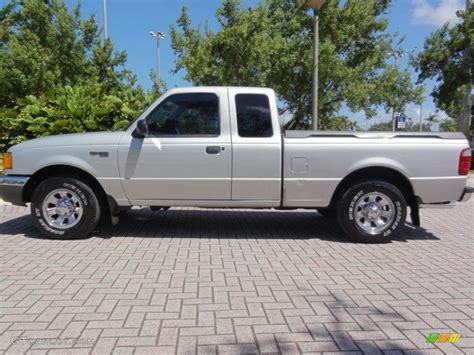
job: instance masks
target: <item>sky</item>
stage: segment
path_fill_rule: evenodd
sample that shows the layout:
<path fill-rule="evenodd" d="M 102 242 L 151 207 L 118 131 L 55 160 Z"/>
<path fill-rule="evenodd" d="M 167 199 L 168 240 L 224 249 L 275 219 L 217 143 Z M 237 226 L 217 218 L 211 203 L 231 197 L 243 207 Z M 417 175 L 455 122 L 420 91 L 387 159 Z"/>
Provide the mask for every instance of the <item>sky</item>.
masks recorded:
<path fill-rule="evenodd" d="M 128 56 L 127 67 L 137 75 L 140 84 L 146 88 L 151 88 L 150 70 L 156 68 L 156 41 L 149 35 L 149 31 L 158 31 L 169 32 L 170 25 L 174 24 L 180 15 L 182 6 L 187 4 L 193 24 L 203 24 L 208 21 L 212 29 L 218 29 L 218 25 L 215 19 L 215 13 L 221 2 L 220 0 L 107 0 L 108 33 L 117 50 L 126 50 Z M 388 14 L 390 23 L 389 31 L 406 37 L 403 48 L 407 51 L 418 51 L 423 48 L 424 39 L 447 21 L 457 22 L 456 11 L 465 7 L 465 0 L 393 0 L 393 4 Z M 183 79 L 184 73 L 173 74 L 169 71 L 174 67 L 174 56 L 168 35 L 161 43 L 161 76 L 169 88 L 177 86 L 189 86 L 190 84 Z M 94 14 L 101 26 L 103 21 L 102 6 L 102 0 L 81 0 L 83 16 Z M 357 121 L 362 128 L 366 128 L 370 124 L 388 120 L 390 116 L 381 111 L 377 117 L 367 122 L 362 112 L 352 113 L 344 108 L 342 113 Z M 425 102 L 423 106 L 424 117 L 436 109 L 429 95 L 434 83 L 428 82 Z M 419 117 L 419 108 L 409 104 L 406 109 L 406 115 L 413 117 Z M 245 6 L 255 5 L 259 0 L 242 0 Z M 399 60 L 400 66 L 406 66 L 409 58 L 405 57 Z M 72 7 L 76 4 L 77 0 L 66 0 L 68 6 Z M 0 0 L 0 4 L 4 4 L 7 0 Z"/>

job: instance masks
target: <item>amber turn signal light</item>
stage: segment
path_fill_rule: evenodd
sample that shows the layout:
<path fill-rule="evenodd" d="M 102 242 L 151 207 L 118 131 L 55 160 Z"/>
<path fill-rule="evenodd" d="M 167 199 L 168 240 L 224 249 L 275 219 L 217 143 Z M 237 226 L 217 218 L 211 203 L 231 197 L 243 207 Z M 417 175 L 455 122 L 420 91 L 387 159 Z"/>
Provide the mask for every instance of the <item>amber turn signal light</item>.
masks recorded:
<path fill-rule="evenodd" d="M 13 167 L 13 158 L 11 153 L 4 153 L 3 156 L 3 169 L 12 169 Z"/>

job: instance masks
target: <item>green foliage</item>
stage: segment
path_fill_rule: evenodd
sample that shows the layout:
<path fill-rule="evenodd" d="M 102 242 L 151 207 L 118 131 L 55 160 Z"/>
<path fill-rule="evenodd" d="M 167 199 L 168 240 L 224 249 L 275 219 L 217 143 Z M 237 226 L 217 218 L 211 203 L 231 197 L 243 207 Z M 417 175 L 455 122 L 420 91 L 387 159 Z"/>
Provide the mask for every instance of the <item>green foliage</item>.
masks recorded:
<path fill-rule="evenodd" d="M 455 132 L 458 130 L 457 127 L 456 121 L 452 119 L 447 118 L 442 121 L 439 126 L 439 130 L 443 132 Z"/>
<path fill-rule="evenodd" d="M 151 99 L 136 83 L 136 78 L 123 67 L 126 61 L 126 54 L 122 52 L 115 52 L 110 41 L 102 43 L 94 16 L 81 20 L 79 4 L 70 12 L 62 0 L 39 1 L 33 0 L 18 1 L 10 0 L 0 11 L 0 94 L 0 149 L 31 138 L 53 134 L 114 129 L 121 129 L 142 110 Z"/>
<path fill-rule="evenodd" d="M 431 94 L 437 107 L 443 110 L 452 118 L 459 118 L 463 109 L 462 99 L 470 91 L 474 82 L 473 65 L 474 51 L 474 4 L 467 13 L 458 13 L 463 22 L 451 26 L 449 22 L 433 33 L 425 40 L 424 49 L 418 56 L 412 59 L 418 73 L 418 81 L 421 82 L 430 79 L 434 79 L 437 83 Z"/>
<path fill-rule="evenodd" d="M 405 131 L 419 132 L 420 131 L 420 127 L 419 123 L 409 123 L 411 124 L 407 124 L 407 129 L 406 127 Z M 432 130 L 432 126 L 428 123 L 423 123 L 422 126 L 422 132 L 431 132 Z"/>
<path fill-rule="evenodd" d="M 357 122 L 353 121 L 351 121 L 348 117 L 344 116 L 333 116 L 330 120 L 326 120 L 325 125 L 322 127 L 320 127 L 324 130 L 347 131 L 348 130 L 359 130 L 359 128 Z"/>
<path fill-rule="evenodd" d="M 172 46 L 177 57 L 175 73 L 185 69 L 185 78 L 198 85 L 240 85 L 273 87 L 276 91 L 283 106 L 282 110 L 294 113 L 294 119 L 287 124 L 288 128 L 308 127 L 311 117 L 312 39 L 312 16 L 301 1 L 291 0 L 267 0 L 254 7 L 244 8 L 239 0 L 224 0 L 216 15 L 221 28 L 218 32 L 213 32 L 207 27 L 193 27 L 186 6 L 176 24 L 171 29 Z M 320 19 L 319 116 L 322 127 L 332 127 L 331 121 L 344 103 L 353 111 L 363 110 L 368 117 L 375 115 L 377 107 L 382 106 L 387 110 L 393 107 L 400 111 L 408 102 L 420 100 L 421 88 L 412 86 L 410 74 L 389 63 L 389 58 L 400 49 L 394 38 L 386 32 L 388 23 L 385 13 L 390 4 L 389 0 L 355 1 L 328 0 L 322 9 Z"/>
<path fill-rule="evenodd" d="M 374 124 L 370 127 L 369 127 L 368 131 L 380 131 L 391 132 L 392 130 L 392 122 L 390 121 L 388 122 L 383 122 Z M 408 132 L 419 132 L 420 128 L 420 127 L 419 123 L 415 123 L 410 119 L 408 119 L 406 123 L 406 128 L 404 129 L 400 129 L 397 131 Z M 422 126 L 422 131 L 425 132 L 432 132 L 430 124 L 423 123 Z"/>
<path fill-rule="evenodd" d="M 38 98 L 34 96 L 28 96 L 21 101 L 21 107 L 17 116 L 12 121 L 19 125 L 19 130 L 23 131 L 27 138 L 56 134 L 92 131 L 123 129 L 136 115 L 143 103 L 134 96 L 131 90 L 120 92 L 121 96 L 102 93 L 103 86 L 97 83 L 89 83 L 79 86 L 67 86 L 58 88 L 50 95 Z M 23 140 L 22 136 L 19 140 Z"/>
<path fill-rule="evenodd" d="M 368 131 L 392 131 L 392 123 L 390 122 L 382 122 L 374 124 L 373 125 L 369 127 Z"/>

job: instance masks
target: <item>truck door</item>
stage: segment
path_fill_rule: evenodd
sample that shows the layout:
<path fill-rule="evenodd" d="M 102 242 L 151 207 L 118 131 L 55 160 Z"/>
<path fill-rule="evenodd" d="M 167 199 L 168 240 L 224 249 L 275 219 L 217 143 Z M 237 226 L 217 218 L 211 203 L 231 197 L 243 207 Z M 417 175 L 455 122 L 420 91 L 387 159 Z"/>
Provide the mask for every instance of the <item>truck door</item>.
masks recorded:
<path fill-rule="evenodd" d="M 167 200 L 163 202 L 190 200 L 231 200 L 231 159 L 232 155 L 229 122 L 227 89 L 216 89 L 199 88 L 186 91 L 182 89 L 171 90 L 143 115 L 148 125 L 149 135 L 143 139 L 130 137 L 134 127 L 128 130 L 119 146 L 119 163 L 123 186 L 129 200 L 135 204 L 158 204 L 157 200 Z"/>
<path fill-rule="evenodd" d="M 255 89 L 229 88 L 229 95 L 233 154 L 232 169 L 232 200 L 249 201 L 253 200 L 263 207 L 270 207 L 279 206 L 281 194 L 281 170 L 282 144 L 275 96 L 272 90 L 264 89 Z"/>

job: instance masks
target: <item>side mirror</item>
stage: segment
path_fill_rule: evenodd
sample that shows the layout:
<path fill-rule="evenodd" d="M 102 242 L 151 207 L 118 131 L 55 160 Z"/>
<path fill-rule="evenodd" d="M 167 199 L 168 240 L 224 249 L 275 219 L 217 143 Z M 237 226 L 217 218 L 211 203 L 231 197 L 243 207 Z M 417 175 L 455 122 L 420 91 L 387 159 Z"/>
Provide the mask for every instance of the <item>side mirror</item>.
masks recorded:
<path fill-rule="evenodd" d="M 132 133 L 132 137 L 137 138 L 144 138 L 147 136 L 148 132 L 148 126 L 145 120 L 146 119 L 141 119 L 137 121 L 137 124 L 135 129 Z"/>

